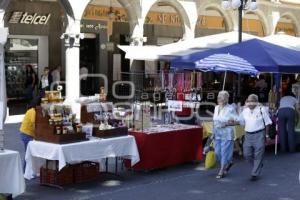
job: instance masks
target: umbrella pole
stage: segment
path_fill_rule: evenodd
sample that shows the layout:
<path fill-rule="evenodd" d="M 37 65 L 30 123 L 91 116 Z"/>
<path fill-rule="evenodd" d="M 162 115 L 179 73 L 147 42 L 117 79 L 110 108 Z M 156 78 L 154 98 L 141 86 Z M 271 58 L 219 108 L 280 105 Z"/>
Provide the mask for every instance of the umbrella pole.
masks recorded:
<path fill-rule="evenodd" d="M 223 83 L 223 90 L 222 88 L 223 92 L 225 88 L 225 84 L 227 75 L 227 71 L 225 71 Z"/>

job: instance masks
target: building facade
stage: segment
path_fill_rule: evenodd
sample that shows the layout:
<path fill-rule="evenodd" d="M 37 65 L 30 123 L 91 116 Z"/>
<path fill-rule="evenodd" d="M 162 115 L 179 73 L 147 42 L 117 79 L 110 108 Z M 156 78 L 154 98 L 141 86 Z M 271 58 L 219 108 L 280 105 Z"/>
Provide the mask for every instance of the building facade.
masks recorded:
<path fill-rule="evenodd" d="M 35 65 L 39 75 L 47 65 L 51 68 L 61 65 L 65 82 L 66 98 L 71 101 L 80 96 L 80 67 L 87 67 L 90 73 L 107 75 L 108 80 L 117 80 L 121 78 L 114 72 L 125 72 L 143 70 L 145 66 L 145 62 L 129 61 L 124 58 L 124 54 L 117 48 L 117 44 L 146 45 L 161 45 L 181 40 L 224 32 L 238 30 L 238 22 L 237 11 L 222 9 L 222 0 L 192 0 L 188 1 L 180 0 L 57 0 L 1 0 L 0 5 L 0 28 L 8 28 L 9 32 L 5 52 L 6 70 L 10 69 L 13 76 L 16 66 L 28 63 Z M 298 37 L 300 36 L 300 4 L 293 0 L 257 0 L 258 9 L 254 11 L 245 11 L 243 18 L 243 31 L 263 37 L 281 32 Z M 88 88 L 93 92 L 103 83 L 99 80 L 89 84 Z M 14 88 L 14 85 L 9 86 L 9 80 L 14 81 L 13 77 L 7 77 L 7 87 Z M 16 95 L 19 91 L 15 91 L 11 96 Z"/>

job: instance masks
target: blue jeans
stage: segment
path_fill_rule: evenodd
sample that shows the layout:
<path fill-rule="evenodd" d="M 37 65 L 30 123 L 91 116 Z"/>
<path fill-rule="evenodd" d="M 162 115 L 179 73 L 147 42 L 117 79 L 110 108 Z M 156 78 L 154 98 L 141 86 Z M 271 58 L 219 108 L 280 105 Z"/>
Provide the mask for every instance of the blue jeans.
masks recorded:
<path fill-rule="evenodd" d="M 26 156 L 27 147 L 29 142 L 33 140 L 34 139 L 30 136 L 21 132 L 20 131 L 20 136 L 22 141 L 23 141 L 25 149 L 25 154 Z M 25 158 L 24 156 L 23 163 L 23 171 L 25 172 L 26 163 Z"/>

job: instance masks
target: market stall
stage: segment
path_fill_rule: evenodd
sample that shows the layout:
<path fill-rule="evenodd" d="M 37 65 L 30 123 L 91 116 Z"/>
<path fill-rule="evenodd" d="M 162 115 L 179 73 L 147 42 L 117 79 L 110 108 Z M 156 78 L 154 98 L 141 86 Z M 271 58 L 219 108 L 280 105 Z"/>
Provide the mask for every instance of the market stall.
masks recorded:
<path fill-rule="evenodd" d="M 126 167 L 136 170 L 150 170 L 168 167 L 192 161 L 198 161 L 202 160 L 203 156 L 202 151 L 202 130 L 199 126 L 194 126 L 178 124 L 173 124 L 169 125 L 161 125 L 153 126 L 142 131 L 138 131 L 132 130 L 129 133 L 135 137 L 138 147 L 140 155 L 140 161 L 135 165 L 131 167 L 127 161 Z"/>
<path fill-rule="evenodd" d="M 0 175 L 1 179 L 0 184 L 0 193 L 5 193 L 12 194 L 13 198 L 25 192 L 25 183 L 23 175 L 23 169 L 21 160 L 20 155 L 18 152 L 9 150 L 5 150 L 0 152 Z"/>
<path fill-rule="evenodd" d="M 56 144 L 39 141 L 33 141 L 28 144 L 28 148 L 26 154 L 25 159 L 27 163 L 25 173 L 25 179 L 32 179 L 35 175 L 39 174 L 41 167 L 45 166 L 47 160 L 58 161 L 58 166 L 54 165 L 48 169 L 58 172 L 60 171 L 69 164 L 79 163 L 83 161 L 91 161 L 100 162 L 104 159 L 110 157 L 123 157 L 131 159 L 131 165 L 138 163 L 140 159 L 139 154 L 136 143 L 134 137 L 130 136 L 126 136 L 122 137 L 118 137 L 105 139 L 95 138 L 87 141 L 65 144 Z"/>
<path fill-rule="evenodd" d="M 268 104 L 271 117 L 273 118 L 273 126 L 276 126 L 276 120 L 274 116 L 276 112 L 275 106 L 279 100 L 278 95 L 279 97 L 280 79 L 281 81 L 280 74 L 285 73 L 300 73 L 300 62 L 299 58 L 300 56 L 300 52 L 295 50 L 290 49 L 275 45 L 269 43 L 261 40 L 256 39 L 252 39 L 238 44 L 235 44 L 224 47 L 221 48 L 195 52 L 184 56 L 180 56 L 176 58 L 171 61 L 171 67 L 178 69 L 196 69 L 199 61 L 215 54 L 229 54 L 240 57 L 248 61 L 252 65 L 260 72 L 275 74 L 274 78 L 277 91 L 273 88 L 273 84 L 271 82 L 271 89 L 268 96 L 269 98 Z M 251 48 L 251 53 L 248 52 Z M 272 130 L 276 130 L 273 127 Z M 273 80 L 273 77 L 270 78 Z"/>
<path fill-rule="evenodd" d="M 42 105 L 36 108 L 36 117 L 35 140 L 29 143 L 27 149 L 25 158 L 27 163 L 25 172 L 25 176 L 28 180 L 39 174 L 41 184 L 59 187 L 63 186 L 67 184 L 84 182 L 93 180 L 99 176 L 99 171 L 103 171 L 108 172 L 108 158 L 116 158 L 116 169 L 117 171 L 118 158 L 128 158 L 132 159 L 132 166 L 139 161 L 139 155 L 134 137 L 128 135 L 128 128 L 119 120 L 113 119 L 111 103 L 105 102 L 106 96 L 101 89 L 102 94 L 92 97 L 79 99 L 78 102 L 82 103 L 81 122 L 73 111 L 71 106 L 62 103 L 63 100 L 59 91 L 46 91 L 45 96 L 42 100 Z"/>

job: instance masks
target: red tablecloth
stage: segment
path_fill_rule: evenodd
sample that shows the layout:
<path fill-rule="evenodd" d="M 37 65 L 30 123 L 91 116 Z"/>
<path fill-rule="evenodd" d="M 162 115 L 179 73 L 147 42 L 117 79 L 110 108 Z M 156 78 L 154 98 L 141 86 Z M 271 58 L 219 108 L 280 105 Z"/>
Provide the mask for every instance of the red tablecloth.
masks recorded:
<path fill-rule="evenodd" d="M 146 134 L 141 132 L 130 132 L 130 134 L 134 136 L 136 140 L 139 152 L 140 157 L 140 161 L 132 167 L 135 170 L 148 170 L 162 168 L 171 166 L 191 161 L 197 161 L 202 160 L 203 156 L 202 151 L 202 128 L 193 128 L 189 129 L 181 130 L 166 132 L 150 134 Z M 130 167 L 128 164 L 126 167 Z"/>

